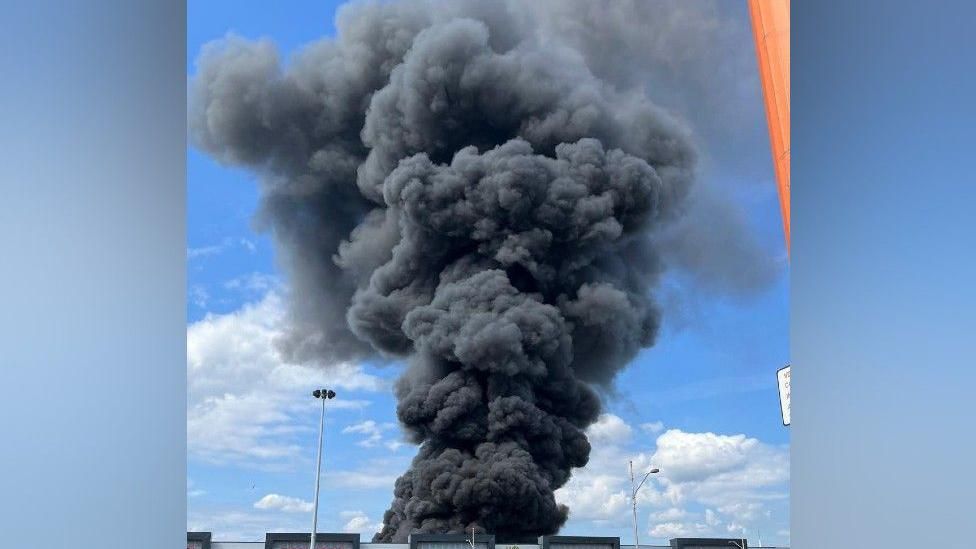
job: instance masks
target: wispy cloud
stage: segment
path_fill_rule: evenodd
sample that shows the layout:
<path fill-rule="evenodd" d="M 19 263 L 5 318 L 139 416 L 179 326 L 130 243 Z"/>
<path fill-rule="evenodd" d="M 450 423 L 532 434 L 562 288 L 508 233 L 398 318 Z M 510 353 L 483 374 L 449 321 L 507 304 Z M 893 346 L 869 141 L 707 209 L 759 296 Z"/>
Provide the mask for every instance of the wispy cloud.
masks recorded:
<path fill-rule="evenodd" d="M 406 444 L 396 439 L 384 440 L 384 433 L 391 432 L 397 433 L 397 425 L 394 423 L 378 423 L 373 420 L 365 420 L 345 427 L 342 431 L 343 434 L 356 434 L 364 436 L 356 444 L 362 447 L 371 448 L 382 445 L 392 451 L 394 451 Z"/>
<path fill-rule="evenodd" d="M 376 458 L 365 461 L 358 468 L 351 470 L 332 470 L 324 472 L 323 477 L 330 485 L 352 490 L 367 490 L 382 489 L 392 491 L 396 480 L 400 473 L 405 470 L 411 459 L 406 456 L 391 456 L 380 458 Z"/>
<path fill-rule="evenodd" d="M 650 422 L 642 423 L 640 427 L 642 431 L 646 433 L 653 434 L 657 434 L 664 430 L 664 424 L 660 421 L 655 422 Z"/>
<path fill-rule="evenodd" d="M 338 471 L 328 472 L 323 475 L 332 485 L 345 488 L 362 489 L 374 489 L 381 488 L 393 491 L 392 490 L 399 474 L 391 473 L 389 471 L 377 470 L 367 470 L 345 471 Z"/>
<path fill-rule="evenodd" d="M 187 480 L 187 498 L 194 498 L 202 496 L 206 494 L 206 491 L 195 487 L 195 485 L 192 479 L 188 477 Z"/>
<path fill-rule="evenodd" d="M 710 378 L 706 380 L 693 382 L 653 392 L 647 395 L 645 400 L 655 406 L 665 408 L 682 403 L 713 398 L 721 396 L 768 390 L 776 385 L 771 381 L 770 374 L 758 375 Z"/>
<path fill-rule="evenodd" d="M 246 238 L 237 238 L 225 237 L 220 243 L 187 248 L 187 259 L 191 260 L 205 257 L 218 255 L 232 248 L 239 247 L 251 253 L 256 252 L 256 244 L 253 240 Z"/>
<path fill-rule="evenodd" d="M 255 294 L 264 294 L 273 290 L 280 290 L 281 286 L 281 282 L 279 278 L 273 275 L 259 272 L 253 272 L 230 279 L 223 284 L 224 288 L 229 290 Z"/>
<path fill-rule="evenodd" d="M 209 293 L 203 285 L 194 285 L 189 288 L 188 297 L 194 305 L 201 309 L 205 309 L 209 303 L 210 297 Z"/>
<path fill-rule="evenodd" d="M 214 255 L 221 253 L 224 249 L 223 246 L 217 245 L 213 245 L 209 246 L 206 246 L 194 248 L 187 248 L 187 258 L 191 260 L 197 258 Z"/>

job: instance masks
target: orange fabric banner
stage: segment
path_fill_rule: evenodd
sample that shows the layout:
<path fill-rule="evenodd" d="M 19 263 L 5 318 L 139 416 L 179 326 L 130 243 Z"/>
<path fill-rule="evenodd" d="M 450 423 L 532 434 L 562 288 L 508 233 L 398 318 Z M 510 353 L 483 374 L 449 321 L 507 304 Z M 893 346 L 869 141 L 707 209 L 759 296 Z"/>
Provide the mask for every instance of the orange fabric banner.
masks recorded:
<path fill-rule="evenodd" d="M 748 0 L 766 111 L 776 179 L 778 187 L 787 251 L 790 249 L 790 0 Z"/>

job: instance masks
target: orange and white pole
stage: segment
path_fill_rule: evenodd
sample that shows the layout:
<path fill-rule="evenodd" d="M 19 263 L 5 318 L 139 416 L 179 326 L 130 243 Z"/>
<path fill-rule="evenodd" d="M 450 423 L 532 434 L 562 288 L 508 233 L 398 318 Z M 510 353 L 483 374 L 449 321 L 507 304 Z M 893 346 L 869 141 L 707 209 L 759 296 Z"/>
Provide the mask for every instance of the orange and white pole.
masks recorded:
<path fill-rule="evenodd" d="M 748 0 L 766 112 L 775 172 L 779 195 L 786 244 L 788 253 L 790 249 L 790 0 Z"/>

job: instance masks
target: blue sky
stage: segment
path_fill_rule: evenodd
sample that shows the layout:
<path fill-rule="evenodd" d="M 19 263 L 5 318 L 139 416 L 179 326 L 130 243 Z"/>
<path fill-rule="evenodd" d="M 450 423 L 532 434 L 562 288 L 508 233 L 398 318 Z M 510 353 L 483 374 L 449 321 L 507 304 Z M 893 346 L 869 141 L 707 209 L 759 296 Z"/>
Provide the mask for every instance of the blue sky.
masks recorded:
<path fill-rule="evenodd" d="M 188 358 L 188 528 L 213 531 L 216 539 L 259 540 L 265 531 L 305 531 L 309 529 L 318 409 L 308 392 L 319 383 L 336 386 L 340 398 L 329 403 L 319 524 L 322 531 L 358 531 L 368 539 L 390 501 L 393 479 L 405 468 L 416 448 L 401 441 L 390 386 L 398 367 L 344 364 L 329 376 L 311 366 L 283 363 L 272 345 L 281 327 L 283 275 L 277 268 L 271 240 L 252 226 L 259 193 L 252 173 L 223 167 L 192 147 L 187 150 Z M 624 495 L 628 460 L 663 471 L 643 492 L 639 519 L 642 543 L 662 543 L 671 537 L 687 535 L 749 536 L 750 542 L 783 543 L 789 540 L 789 432 L 780 422 L 774 372 L 789 360 L 788 273 L 783 266 L 772 283 L 753 293 L 732 296 L 703 288 L 682 274 L 669 275 L 660 299 L 667 303 L 658 345 L 641 353 L 618 379 L 613 393 L 606 396 L 606 415 L 590 431 L 594 449 L 590 464 L 556 495 L 573 509 L 564 534 L 620 535 L 623 543 L 632 543 L 629 508 Z M 232 32 L 249 39 L 272 38 L 283 58 L 310 41 L 334 35 L 335 2 L 208 1 L 188 3 L 187 72 L 193 76 L 194 60 L 202 45 Z M 766 141 L 750 139 L 744 144 L 757 153 L 733 161 L 708 151 L 724 147 L 706 136 L 704 180 L 734 204 L 766 253 L 785 264 L 778 205 Z M 757 115 L 745 135 L 761 135 L 766 123 Z M 759 114 L 758 80 L 745 97 Z M 728 15 L 728 23 L 747 29 L 743 10 Z M 752 42 L 743 39 L 740 52 L 752 56 Z"/>

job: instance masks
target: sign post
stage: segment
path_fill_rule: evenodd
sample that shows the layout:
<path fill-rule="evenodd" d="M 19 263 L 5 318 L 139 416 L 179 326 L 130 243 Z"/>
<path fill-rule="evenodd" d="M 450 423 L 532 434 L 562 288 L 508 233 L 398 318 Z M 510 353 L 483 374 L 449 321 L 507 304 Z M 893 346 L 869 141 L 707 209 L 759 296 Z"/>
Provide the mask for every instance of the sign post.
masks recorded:
<path fill-rule="evenodd" d="M 790 399 L 791 393 L 790 366 L 788 365 L 777 371 L 777 377 L 783 424 L 786 426 L 790 426 Z"/>

